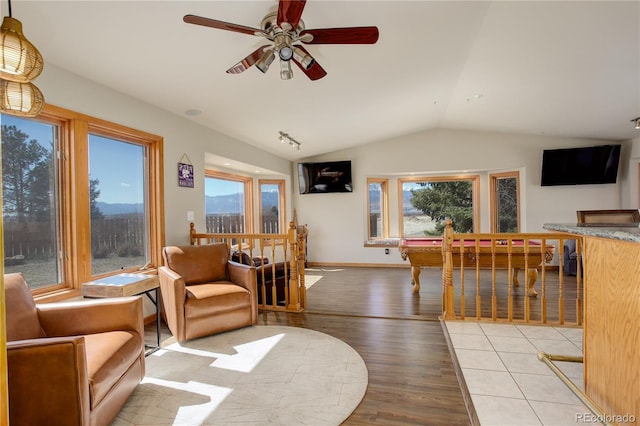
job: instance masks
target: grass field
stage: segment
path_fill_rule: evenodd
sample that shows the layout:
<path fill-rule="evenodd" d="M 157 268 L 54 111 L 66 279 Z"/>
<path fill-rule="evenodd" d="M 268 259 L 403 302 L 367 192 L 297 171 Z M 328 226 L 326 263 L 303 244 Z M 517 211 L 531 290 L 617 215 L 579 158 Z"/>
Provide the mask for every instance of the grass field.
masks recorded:
<path fill-rule="evenodd" d="M 39 260 L 27 261 L 21 265 L 5 266 L 5 274 L 19 272 L 23 273 L 28 284 L 31 289 L 35 289 L 54 284 L 58 281 L 56 271 L 55 259 Z M 143 256 L 135 257 L 119 257 L 116 256 L 93 260 L 93 273 L 98 274 L 114 271 L 139 265 L 140 266 L 144 265 L 145 261 Z"/>

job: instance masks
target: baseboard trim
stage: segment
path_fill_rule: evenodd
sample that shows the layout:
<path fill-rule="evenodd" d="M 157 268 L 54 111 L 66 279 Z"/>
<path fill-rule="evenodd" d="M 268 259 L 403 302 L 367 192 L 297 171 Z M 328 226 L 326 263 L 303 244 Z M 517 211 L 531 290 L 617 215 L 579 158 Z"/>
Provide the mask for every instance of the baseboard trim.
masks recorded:
<path fill-rule="evenodd" d="M 396 264 L 367 263 L 358 263 L 324 262 L 307 262 L 307 268 L 312 267 L 356 267 L 379 268 L 410 268 L 410 263 Z"/>

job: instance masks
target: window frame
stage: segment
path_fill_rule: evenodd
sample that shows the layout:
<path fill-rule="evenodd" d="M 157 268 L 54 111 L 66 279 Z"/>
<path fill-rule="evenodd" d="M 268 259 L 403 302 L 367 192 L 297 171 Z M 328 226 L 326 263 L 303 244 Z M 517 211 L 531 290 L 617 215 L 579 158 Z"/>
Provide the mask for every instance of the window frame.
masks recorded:
<path fill-rule="evenodd" d="M 163 137 L 52 105 L 46 103 L 41 114 L 34 120 L 59 126 L 56 156 L 58 160 L 59 170 L 58 175 L 59 195 L 56 208 L 60 215 L 60 223 L 57 227 L 61 269 L 64 278 L 62 282 L 31 291 L 39 301 L 50 301 L 59 300 L 79 295 L 83 283 L 102 277 L 124 272 L 133 272 L 139 269 L 119 270 L 104 274 L 91 275 L 90 209 L 89 202 L 88 146 L 89 132 L 96 132 L 147 146 L 148 184 L 148 224 L 149 234 L 146 241 L 149 246 L 147 271 L 151 272 L 161 264 L 161 251 L 164 244 Z"/>
<path fill-rule="evenodd" d="M 206 168 L 205 167 L 204 178 L 212 178 L 242 183 L 244 186 L 244 224 L 245 228 L 244 233 L 252 233 L 255 228 L 253 216 L 254 212 L 253 197 L 253 178 L 241 175 L 233 174 Z M 206 210 L 205 213 L 204 211 L 206 222 Z"/>
<path fill-rule="evenodd" d="M 503 179 L 516 178 L 516 196 L 517 232 L 520 232 L 521 226 L 521 210 L 520 187 L 520 177 L 519 171 L 507 171 L 509 172 L 491 173 L 489 174 L 490 186 L 490 228 L 492 233 L 498 233 L 499 211 L 497 191 L 498 191 L 498 180 Z"/>
<path fill-rule="evenodd" d="M 459 181 L 464 180 L 472 182 L 473 222 L 473 233 L 479 232 L 480 226 L 480 200 L 479 202 L 480 175 L 473 175 L 445 175 L 419 176 L 399 177 L 397 182 L 398 200 L 398 210 L 399 232 L 400 238 L 405 238 L 404 233 L 403 184 L 414 182 L 436 182 Z"/>
<path fill-rule="evenodd" d="M 366 217 L 367 241 L 374 241 L 388 239 L 390 234 L 389 225 L 389 179 L 387 178 L 367 177 L 367 206 Z M 370 221 L 371 209 L 370 184 L 380 184 L 381 194 L 380 206 L 381 222 L 381 236 L 373 237 L 371 235 Z"/>
<path fill-rule="evenodd" d="M 285 214 L 286 210 L 285 181 L 284 179 L 258 179 L 258 216 L 259 224 L 258 228 L 260 233 L 266 233 L 263 228 L 262 195 L 262 185 L 278 185 L 278 199 L 279 204 L 278 215 L 279 233 L 282 234 L 287 232 L 286 219 Z"/>

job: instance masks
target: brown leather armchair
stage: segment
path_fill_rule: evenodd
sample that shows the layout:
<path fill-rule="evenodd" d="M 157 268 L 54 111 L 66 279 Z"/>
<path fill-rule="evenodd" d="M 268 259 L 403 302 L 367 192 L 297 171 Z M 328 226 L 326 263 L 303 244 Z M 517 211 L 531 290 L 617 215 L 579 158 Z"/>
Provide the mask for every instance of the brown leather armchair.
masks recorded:
<path fill-rule="evenodd" d="M 141 297 L 133 297 L 36 305 L 22 274 L 5 274 L 7 350 L 10 425 L 109 425 L 145 374 L 143 309 Z"/>
<path fill-rule="evenodd" d="M 257 288 L 255 267 L 240 264 L 229 260 L 227 245 L 223 242 L 214 244 L 185 246 L 169 246 L 162 249 L 165 266 L 161 266 L 158 271 L 162 301 L 168 327 L 178 342 L 256 324 L 257 320 Z"/>

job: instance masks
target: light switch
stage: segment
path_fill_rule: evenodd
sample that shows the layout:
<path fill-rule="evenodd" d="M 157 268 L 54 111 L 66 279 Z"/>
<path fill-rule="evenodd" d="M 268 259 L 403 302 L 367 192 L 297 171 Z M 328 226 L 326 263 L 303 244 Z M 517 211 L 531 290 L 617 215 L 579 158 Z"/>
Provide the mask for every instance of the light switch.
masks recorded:
<path fill-rule="evenodd" d="M 187 211 L 187 221 L 194 221 L 194 211 Z"/>

